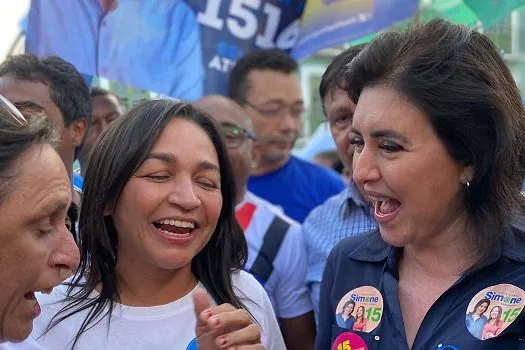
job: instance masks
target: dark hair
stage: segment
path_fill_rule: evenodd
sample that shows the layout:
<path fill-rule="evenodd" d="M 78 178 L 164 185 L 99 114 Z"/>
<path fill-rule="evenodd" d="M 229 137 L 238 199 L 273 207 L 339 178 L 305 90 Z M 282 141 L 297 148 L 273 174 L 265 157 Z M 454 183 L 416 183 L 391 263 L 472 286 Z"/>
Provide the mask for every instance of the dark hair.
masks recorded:
<path fill-rule="evenodd" d="M 117 202 L 125 185 L 145 160 L 166 127 L 173 119 L 182 119 L 192 122 L 204 130 L 214 144 L 220 165 L 221 189 L 223 204 L 215 231 L 207 244 L 192 260 L 192 271 L 218 304 L 229 303 L 238 308 L 244 308 L 244 304 L 235 294 L 232 287 L 231 272 L 243 268 L 247 255 L 247 244 L 242 230 L 234 216 L 235 185 L 226 149 L 221 140 L 221 136 L 211 120 L 188 104 L 163 100 L 153 100 L 139 104 L 109 127 L 102 135 L 94 149 L 86 172 L 80 221 L 80 266 L 68 289 L 67 305 L 52 319 L 48 329 L 69 317 L 83 310 L 89 309 L 88 315 L 82 324 L 71 348 L 75 346 L 83 332 L 96 324 L 98 317 L 102 314 L 111 318 L 114 302 L 119 300 L 116 270 L 118 246 L 118 236 L 111 216 L 103 215 L 108 204 Z M 98 283 L 102 283 L 102 289 L 96 298 L 87 298 Z"/>
<path fill-rule="evenodd" d="M 298 63 L 284 51 L 279 49 L 269 49 L 267 50 L 261 50 L 250 52 L 238 60 L 230 73 L 228 89 L 228 96 L 241 105 L 245 103 L 246 92 L 250 87 L 248 79 L 249 73 L 253 70 L 268 70 L 281 72 L 287 74 L 289 74 L 297 71 L 298 67 Z"/>
<path fill-rule="evenodd" d="M 112 94 L 110 91 L 102 88 L 101 87 L 93 86 L 91 89 L 90 96 L 92 97 L 103 96 Z"/>
<path fill-rule="evenodd" d="M 469 225 L 474 228 L 475 235 L 469 238 L 480 261 L 492 252 L 510 228 L 512 216 L 523 211 L 525 197 L 519 192 L 525 175 L 525 112 L 519 92 L 511 73 L 493 43 L 483 34 L 463 26 L 451 24 L 441 19 L 436 19 L 422 25 L 416 26 L 404 33 L 388 33 L 381 35 L 366 47 L 349 65 L 346 74 L 346 90 L 356 104 L 363 88 L 382 85 L 393 88 L 426 114 L 438 136 L 444 143 L 450 155 L 460 164 L 473 167 L 474 174 L 469 187 L 465 189 L 463 203 L 468 215 Z"/>
<path fill-rule="evenodd" d="M 360 45 L 348 48 L 336 56 L 328 66 L 322 77 L 319 87 L 319 93 L 323 110 L 326 116 L 324 104 L 324 99 L 328 93 L 333 93 L 337 89 L 344 89 L 346 65 L 352 61 L 354 57 L 358 55 L 361 50 L 363 49 L 364 45 Z"/>
<path fill-rule="evenodd" d="M 13 165 L 21 155 L 35 145 L 51 144 L 54 147 L 57 140 L 57 135 L 53 130 L 52 125 L 49 119 L 41 115 L 27 114 L 25 116 L 29 126 L 21 126 L 2 108 L 0 108 L 0 205 L 9 197 L 16 185 L 16 179 L 17 175 L 13 170 Z"/>
<path fill-rule="evenodd" d="M 492 317 L 492 310 L 493 312 L 495 308 L 498 308 L 499 310 L 498 320 L 500 319 L 503 312 L 502 307 L 498 305 L 496 305 L 490 310 L 489 314 L 489 318 L 487 322 L 487 323 L 492 324 L 493 324 L 493 320 L 496 319 Z"/>
<path fill-rule="evenodd" d="M 18 80 L 36 82 L 41 82 L 49 87 L 51 99 L 54 103 L 61 111 L 64 119 L 64 124 L 68 127 L 74 120 L 85 119 L 89 122 L 91 117 L 91 108 L 89 96 L 89 90 L 82 76 L 72 64 L 56 56 L 51 56 L 43 58 L 39 58 L 30 54 L 22 54 L 8 57 L 0 66 L 0 76 L 10 76 Z"/>
<path fill-rule="evenodd" d="M 473 309 L 470 313 L 471 315 L 475 312 L 478 307 L 484 303 L 487 303 L 487 310 L 490 305 L 490 303 L 491 303 L 489 299 L 480 299 L 475 305 Z"/>
<path fill-rule="evenodd" d="M 358 311 L 361 307 L 363 309 L 363 313 L 361 317 L 361 323 L 365 318 L 366 320 L 365 316 L 366 316 L 365 314 L 366 310 L 364 306 L 362 305 L 358 307 L 356 311 L 356 320 L 357 322 L 359 320 L 358 315 Z"/>
<path fill-rule="evenodd" d="M 353 305 L 355 308 L 355 301 L 351 299 L 349 300 L 346 302 L 345 303 L 342 310 L 343 310 L 344 313 L 344 311 L 349 305 Z"/>
<path fill-rule="evenodd" d="M 92 98 L 102 96 L 108 96 L 106 95 L 114 96 L 120 104 L 122 103 L 120 97 L 115 94 L 112 92 L 103 88 L 96 86 L 95 86 L 91 88 L 90 98 L 91 97 Z"/>

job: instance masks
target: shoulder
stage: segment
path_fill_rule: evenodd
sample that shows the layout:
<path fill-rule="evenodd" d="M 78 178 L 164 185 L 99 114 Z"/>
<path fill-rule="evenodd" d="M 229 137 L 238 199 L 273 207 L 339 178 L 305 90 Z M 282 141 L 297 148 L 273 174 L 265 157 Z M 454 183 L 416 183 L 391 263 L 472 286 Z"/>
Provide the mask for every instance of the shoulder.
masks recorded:
<path fill-rule="evenodd" d="M 264 292 L 262 285 L 250 274 L 242 270 L 237 270 L 232 273 L 232 284 L 236 293 L 242 299 L 246 297 L 247 298 L 251 299 L 255 302 L 260 301 L 261 297 Z"/>
<path fill-rule="evenodd" d="M 342 182 L 340 175 L 338 173 L 331 169 L 305 160 L 292 155 L 290 160 L 294 166 L 298 168 L 311 174 L 313 174 L 327 178 L 331 178 L 340 180 Z"/>
<path fill-rule="evenodd" d="M 391 246 L 385 242 L 383 240 L 378 229 L 364 234 L 352 236 L 346 238 L 340 241 L 332 251 L 328 259 L 330 261 L 345 259 L 351 258 L 349 259 L 366 262 L 376 262 L 381 261 L 387 258 L 390 251 Z"/>
<path fill-rule="evenodd" d="M 339 209 L 340 205 L 347 197 L 347 189 L 345 188 L 340 192 L 330 197 L 322 204 L 313 209 L 307 217 L 304 223 L 311 222 L 316 222 L 322 220 L 332 220 L 333 216 L 334 210 Z"/>
<path fill-rule="evenodd" d="M 244 304 L 246 308 L 259 324 L 266 326 L 267 320 L 275 317 L 273 311 L 271 304 L 265 290 L 259 282 L 250 274 L 242 270 L 237 270 L 232 273 L 232 282 L 235 292 Z"/>

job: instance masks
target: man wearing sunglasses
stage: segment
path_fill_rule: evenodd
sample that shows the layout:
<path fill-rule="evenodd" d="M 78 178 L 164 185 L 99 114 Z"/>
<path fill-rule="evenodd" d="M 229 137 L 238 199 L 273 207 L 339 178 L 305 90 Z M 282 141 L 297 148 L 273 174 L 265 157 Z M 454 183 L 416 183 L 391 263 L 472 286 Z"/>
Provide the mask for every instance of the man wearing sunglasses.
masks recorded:
<path fill-rule="evenodd" d="M 345 186 L 341 176 L 331 170 L 299 159 L 290 154 L 301 130 L 303 116 L 305 109 L 299 80 L 297 74 L 298 63 L 283 51 L 276 49 L 251 52 L 238 61 L 230 74 L 229 89 L 229 96 L 244 107 L 253 124 L 260 153 L 258 165 L 252 172 L 248 187 L 252 192 L 276 205 L 281 206 L 286 214 L 298 222 L 302 223 L 310 211 L 330 197 L 341 191 Z"/>
<path fill-rule="evenodd" d="M 244 231 L 248 245 L 248 258 L 245 269 L 254 275 L 265 288 L 271 300 L 280 323 L 288 350 L 301 349 L 314 349 L 315 325 L 311 305 L 305 283 L 306 269 L 306 253 L 299 225 L 282 213 L 280 209 L 245 189 L 257 152 L 254 152 L 254 139 L 250 121 L 243 109 L 233 101 L 221 96 L 208 96 L 196 102 L 195 107 L 209 114 L 219 126 L 234 170 L 237 194 L 236 217 Z"/>

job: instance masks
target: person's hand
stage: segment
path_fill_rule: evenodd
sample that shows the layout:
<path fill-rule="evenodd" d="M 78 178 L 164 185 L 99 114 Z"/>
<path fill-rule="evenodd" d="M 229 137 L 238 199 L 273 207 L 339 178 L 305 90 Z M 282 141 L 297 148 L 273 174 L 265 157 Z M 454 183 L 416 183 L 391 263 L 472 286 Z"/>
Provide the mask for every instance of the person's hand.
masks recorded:
<path fill-rule="evenodd" d="M 210 299 L 206 292 L 202 289 L 198 289 L 193 293 L 194 308 L 197 319 L 196 330 L 198 349 L 203 350 L 229 349 L 248 350 L 264 350 L 265 348 L 261 342 L 261 336 L 259 328 L 252 320 L 248 312 L 243 309 L 237 309 L 229 304 L 223 304 L 215 307 L 211 307 Z"/>

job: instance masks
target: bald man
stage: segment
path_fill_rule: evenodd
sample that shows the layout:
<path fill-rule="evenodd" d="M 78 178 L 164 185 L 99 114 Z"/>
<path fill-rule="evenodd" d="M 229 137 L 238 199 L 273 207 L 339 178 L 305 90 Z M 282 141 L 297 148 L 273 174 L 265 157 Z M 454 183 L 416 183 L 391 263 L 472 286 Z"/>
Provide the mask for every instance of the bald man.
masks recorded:
<path fill-rule="evenodd" d="M 244 110 L 232 100 L 222 96 L 212 95 L 193 103 L 196 108 L 208 114 L 217 124 L 223 136 L 234 171 L 237 193 L 236 217 L 244 231 L 248 245 L 248 259 L 245 269 L 254 275 L 265 288 L 271 300 L 277 316 L 280 322 L 286 344 L 288 350 L 301 349 L 314 349 L 315 325 L 311 304 L 305 283 L 306 271 L 306 253 L 299 224 L 288 217 L 279 208 L 247 191 L 246 187 L 255 156 L 253 131 L 250 121 Z"/>

